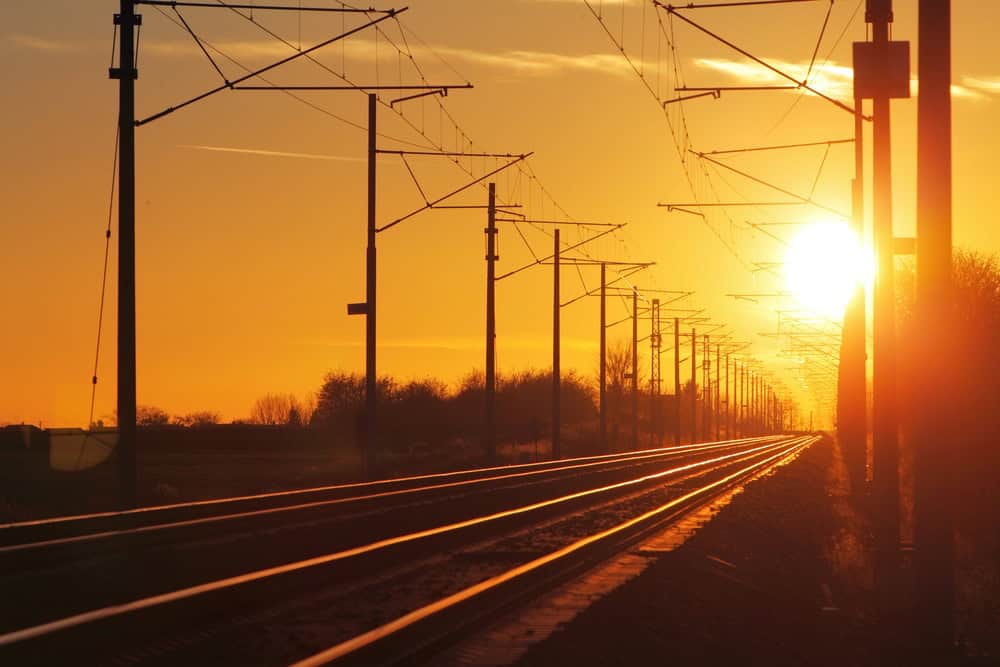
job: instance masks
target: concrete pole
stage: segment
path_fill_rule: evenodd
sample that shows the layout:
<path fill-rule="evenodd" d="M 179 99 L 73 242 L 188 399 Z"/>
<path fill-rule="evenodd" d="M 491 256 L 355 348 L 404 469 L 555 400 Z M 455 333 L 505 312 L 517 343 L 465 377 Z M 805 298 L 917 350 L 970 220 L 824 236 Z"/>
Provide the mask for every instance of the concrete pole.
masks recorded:
<path fill-rule="evenodd" d="M 873 203 L 874 247 L 877 263 L 874 291 L 873 326 L 874 345 L 873 366 L 873 404 L 872 409 L 874 462 L 873 477 L 876 489 L 877 525 L 875 571 L 884 611 L 891 603 L 891 583 L 898 569 L 899 543 L 899 494 L 895 375 L 894 268 L 892 206 L 891 137 L 890 99 L 887 91 L 882 91 L 873 100 Z M 877 44 L 887 44 L 889 40 L 889 26 L 893 19 L 891 0 L 868 0 L 866 19 L 872 26 L 873 41 Z"/>
<path fill-rule="evenodd" d="M 917 626 L 914 633 L 922 639 L 922 654 L 931 662 L 946 664 L 954 651 L 954 553 L 952 515 L 955 490 L 954 450 L 955 434 L 947 431 L 953 415 L 942 414 L 940 395 L 957 391 L 949 377 L 947 354 L 941 352 L 952 346 L 954 338 L 943 327 L 953 321 L 949 312 L 952 284 L 952 217 L 951 22 L 951 0 L 920 0 L 918 62 L 920 85 L 918 100 L 917 235 L 917 313 L 924 339 L 920 341 L 926 365 L 918 413 L 924 417 L 917 425 L 915 436 L 915 547 Z"/>
<path fill-rule="evenodd" d="M 606 332 L 607 328 L 606 317 L 606 264 L 602 262 L 600 271 L 601 279 L 600 302 L 600 328 L 599 339 L 600 349 L 599 372 L 599 430 L 601 451 L 606 452 L 608 447 L 607 436 L 606 376 L 607 366 L 607 347 Z"/>
<path fill-rule="evenodd" d="M 680 343 L 679 318 L 674 318 L 674 414 L 675 420 L 674 445 L 680 445 L 681 441 L 681 394 L 680 371 Z"/>
<path fill-rule="evenodd" d="M 691 411 L 691 442 L 696 443 L 698 438 L 697 417 L 698 392 L 697 387 L 697 338 L 696 329 L 692 327 L 691 368 L 691 382 L 692 388 Z"/>
<path fill-rule="evenodd" d="M 494 465 L 496 461 L 496 332 L 495 289 L 496 284 L 495 264 L 497 260 L 496 243 L 497 237 L 495 183 L 491 182 L 488 185 L 488 224 L 486 230 L 487 240 L 486 335 L 486 364 L 485 373 L 486 395 L 486 437 L 485 448 L 488 461 Z"/>
<path fill-rule="evenodd" d="M 632 383 L 631 389 L 632 409 L 632 450 L 638 450 L 639 446 L 639 420 L 638 411 L 639 403 L 638 380 L 638 289 L 633 286 L 632 303 Z"/>
<path fill-rule="evenodd" d="M 711 439 L 711 413 L 712 409 L 710 376 L 711 368 L 710 343 L 709 335 L 706 334 L 703 338 L 703 346 L 702 383 L 704 395 L 702 410 L 703 426 L 702 430 L 704 439 Z"/>
<path fill-rule="evenodd" d="M 136 407 L 136 327 L 135 236 L 135 83 L 138 76 L 134 50 L 135 28 L 142 20 L 135 12 L 134 0 L 120 0 L 120 13 L 115 19 L 122 29 L 119 44 L 119 67 L 111 70 L 111 77 L 119 80 L 119 141 L 118 284 L 117 401 L 117 416 L 119 435 L 116 455 L 117 459 L 119 490 L 118 506 L 123 510 L 137 506 Z"/>
<path fill-rule="evenodd" d="M 721 437 L 722 414 L 720 409 L 721 405 L 721 347 L 717 342 L 716 349 L 716 358 L 715 409 L 715 439 L 720 441 Z"/>
<path fill-rule="evenodd" d="M 725 384 L 726 390 L 725 402 L 726 404 L 726 439 L 729 440 L 733 439 L 733 422 L 732 417 L 733 413 L 732 409 L 730 389 L 730 356 L 727 352 L 726 359 Z"/>
<path fill-rule="evenodd" d="M 560 356 L 560 320 L 561 316 L 560 297 L 560 230 L 556 229 L 554 235 L 553 268 L 553 339 L 552 348 L 553 352 L 552 373 L 552 412 L 551 425 L 552 457 L 557 460 L 561 458 L 561 415 Z"/>
<path fill-rule="evenodd" d="M 376 180 L 377 102 L 377 94 L 369 93 L 368 98 L 368 204 L 366 270 L 366 364 L 365 461 L 366 475 L 370 478 L 376 477 L 378 439 L 377 426 L 377 379 L 376 356 L 377 273 L 376 234 Z"/>

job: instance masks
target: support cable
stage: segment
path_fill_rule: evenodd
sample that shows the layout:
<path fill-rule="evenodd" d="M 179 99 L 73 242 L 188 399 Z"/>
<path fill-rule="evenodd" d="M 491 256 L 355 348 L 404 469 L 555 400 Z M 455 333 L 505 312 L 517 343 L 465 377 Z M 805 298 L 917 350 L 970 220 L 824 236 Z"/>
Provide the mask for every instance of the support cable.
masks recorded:
<path fill-rule="evenodd" d="M 187 22 L 176 6 L 172 8 L 177 17 L 182 23 L 184 27 L 196 43 L 200 49 L 215 69 L 226 86 L 230 85 L 229 80 L 212 57 L 200 39 Z"/>
<path fill-rule="evenodd" d="M 118 162 L 120 135 L 120 123 L 116 123 L 116 132 L 114 144 L 114 153 L 112 170 L 107 222 L 105 233 L 105 244 L 98 317 L 95 354 L 92 378 L 92 388 L 88 421 L 88 429 L 92 428 L 94 421 L 94 416 L 98 378 L 98 374 L 103 324 L 103 316 L 106 293 L 108 268 L 110 251 L 111 231 L 116 190 L 116 178 L 118 170 Z"/>

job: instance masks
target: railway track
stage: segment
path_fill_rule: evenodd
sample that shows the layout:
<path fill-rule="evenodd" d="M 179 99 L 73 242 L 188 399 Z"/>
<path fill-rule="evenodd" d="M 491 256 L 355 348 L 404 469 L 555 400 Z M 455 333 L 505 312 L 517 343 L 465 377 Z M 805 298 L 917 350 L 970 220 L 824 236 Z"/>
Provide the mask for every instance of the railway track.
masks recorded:
<path fill-rule="evenodd" d="M 287 663 L 321 664 L 335 660 L 364 664 L 410 660 L 455 636 L 465 628 L 559 580 L 796 453 L 813 439 L 774 436 L 564 461 L 442 474 L 147 509 L 134 512 L 73 517 L 0 527 L 0 585 L 5 591 L 0 627 L 0 664 L 50 664 L 83 655 L 96 664 Z"/>

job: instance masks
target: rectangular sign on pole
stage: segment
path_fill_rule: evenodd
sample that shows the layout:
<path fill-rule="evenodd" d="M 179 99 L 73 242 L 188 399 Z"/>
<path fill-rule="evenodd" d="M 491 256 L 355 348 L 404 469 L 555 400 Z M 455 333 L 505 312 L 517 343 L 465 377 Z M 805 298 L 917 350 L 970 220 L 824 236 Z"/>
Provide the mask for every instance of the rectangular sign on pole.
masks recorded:
<path fill-rule="evenodd" d="M 853 47 L 854 85 L 855 99 L 873 99 L 877 97 L 910 98 L 910 45 L 908 41 L 890 41 L 888 42 L 854 42 Z"/>
<path fill-rule="evenodd" d="M 360 302 L 358 303 L 351 303 L 347 304 L 347 309 L 348 315 L 363 315 L 367 314 L 368 310 L 366 302 Z"/>

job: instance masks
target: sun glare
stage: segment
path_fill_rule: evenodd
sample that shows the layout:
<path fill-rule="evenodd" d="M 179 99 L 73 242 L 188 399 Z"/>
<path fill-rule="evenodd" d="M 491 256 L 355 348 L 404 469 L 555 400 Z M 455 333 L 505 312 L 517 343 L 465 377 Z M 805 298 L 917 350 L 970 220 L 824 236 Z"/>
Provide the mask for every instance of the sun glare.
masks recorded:
<path fill-rule="evenodd" d="M 832 222 L 818 222 L 802 228 L 790 242 L 786 254 L 784 266 L 784 279 L 788 290 L 794 295 L 801 307 L 817 315 L 834 319 L 841 317 L 857 285 L 870 283 L 874 270 L 874 258 L 846 223 Z"/>

